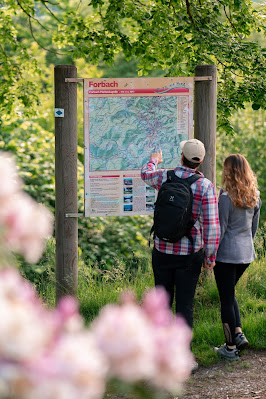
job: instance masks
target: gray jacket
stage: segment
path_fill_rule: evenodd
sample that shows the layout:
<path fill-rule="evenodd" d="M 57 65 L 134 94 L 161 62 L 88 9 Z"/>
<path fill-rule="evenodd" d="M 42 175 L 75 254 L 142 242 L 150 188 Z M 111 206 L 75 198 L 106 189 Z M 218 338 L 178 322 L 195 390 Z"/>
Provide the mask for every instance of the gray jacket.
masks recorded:
<path fill-rule="evenodd" d="M 258 227 L 261 202 L 260 198 L 258 198 L 258 202 L 254 208 L 243 208 L 234 206 L 230 198 L 227 194 L 227 192 L 221 192 L 218 205 L 219 209 L 220 235 L 220 242 L 216 258 L 217 261 L 228 263 L 243 264 L 250 263 L 256 258 L 254 247 L 254 238 Z"/>

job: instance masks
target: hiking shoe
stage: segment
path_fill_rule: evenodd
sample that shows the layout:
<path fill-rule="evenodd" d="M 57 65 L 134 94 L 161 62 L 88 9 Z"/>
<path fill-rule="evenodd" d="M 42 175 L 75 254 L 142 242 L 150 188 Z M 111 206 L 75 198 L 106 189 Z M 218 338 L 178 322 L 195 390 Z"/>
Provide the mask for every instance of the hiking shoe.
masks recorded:
<path fill-rule="evenodd" d="M 246 348 L 249 344 L 248 340 L 247 339 L 244 334 L 244 333 L 240 332 L 242 333 L 238 333 L 235 338 L 236 346 L 238 350 L 242 350 Z"/>
<path fill-rule="evenodd" d="M 225 344 L 219 347 L 215 347 L 214 350 L 217 353 L 224 359 L 231 361 L 235 361 L 239 360 L 239 353 L 238 349 L 234 348 L 236 349 L 229 350 L 227 349 L 227 345 Z"/>
<path fill-rule="evenodd" d="M 193 374 L 198 370 L 199 366 L 197 362 L 195 361 L 192 366 L 191 371 L 192 375 Z"/>

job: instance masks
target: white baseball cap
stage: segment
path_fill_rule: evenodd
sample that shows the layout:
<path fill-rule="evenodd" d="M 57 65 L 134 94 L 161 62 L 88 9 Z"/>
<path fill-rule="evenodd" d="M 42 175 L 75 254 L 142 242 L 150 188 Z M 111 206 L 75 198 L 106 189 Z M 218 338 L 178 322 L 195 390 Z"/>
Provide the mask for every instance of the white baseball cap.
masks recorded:
<path fill-rule="evenodd" d="M 184 155 L 187 160 L 196 163 L 202 162 L 204 158 L 205 154 L 205 149 L 204 144 L 200 141 L 196 139 L 191 139 L 189 140 L 181 141 L 180 146 Z"/>

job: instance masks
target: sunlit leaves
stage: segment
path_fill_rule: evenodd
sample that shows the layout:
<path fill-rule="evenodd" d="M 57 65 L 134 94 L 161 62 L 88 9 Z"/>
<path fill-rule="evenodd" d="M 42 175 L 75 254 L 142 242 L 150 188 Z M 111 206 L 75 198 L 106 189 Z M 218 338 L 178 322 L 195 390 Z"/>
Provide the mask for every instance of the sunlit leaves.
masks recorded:
<path fill-rule="evenodd" d="M 83 57 L 93 64 L 100 62 L 111 64 L 119 53 L 123 52 L 127 60 L 138 59 L 139 76 L 148 75 L 155 69 L 162 69 L 167 76 L 192 75 L 196 65 L 210 63 L 217 64 L 220 77 L 227 73 L 227 78 L 219 84 L 219 99 L 227 98 L 219 103 L 220 117 L 225 120 L 228 109 L 233 110 L 247 101 L 254 103 L 254 109 L 265 106 L 265 97 L 258 94 L 253 88 L 265 81 L 265 55 L 257 43 L 249 39 L 251 32 L 263 30 L 263 21 L 260 15 L 260 8 L 254 8 L 252 0 L 209 0 L 188 2 L 157 0 L 136 1 L 126 0 L 92 0 L 86 5 L 82 6 L 74 0 L 70 3 L 63 1 L 49 9 L 50 4 L 28 0 L 23 0 L 17 3 L 12 0 L 6 0 L 0 11 L 0 25 L 4 27 L 3 36 L 0 40 L 0 60 L 4 64 L 2 77 L 2 107 L 11 112 L 19 108 L 24 109 L 35 102 L 34 93 L 34 79 L 27 77 L 31 83 L 23 96 L 17 96 L 15 91 L 18 79 L 27 71 L 33 76 L 36 70 L 36 65 L 27 63 L 29 59 L 28 51 L 23 47 L 22 30 L 18 31 L 21 36 L 18 41 L 15 20 L 23 18 L 26 25 L 25 35 L 38 42 L 40 47 L 45 47 L 65 53 L 71 61 Z M 5 94 L 8 87 L 13 88 L 10 95 Z M 264 83 L 260 84 L 260 89 L 264 89 Z M 234 92 L 229 90 L 228 87 L 234 87 Z M 42 35 L 45 28 L 46 34 Z"/>

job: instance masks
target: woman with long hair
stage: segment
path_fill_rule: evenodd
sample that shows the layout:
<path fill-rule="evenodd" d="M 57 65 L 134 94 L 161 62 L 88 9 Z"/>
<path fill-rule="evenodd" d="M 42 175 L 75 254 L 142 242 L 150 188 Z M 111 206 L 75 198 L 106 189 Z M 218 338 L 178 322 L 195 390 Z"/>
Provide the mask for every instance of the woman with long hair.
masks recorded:
<path fill-rule="evenodd" d="M 239 360 L 239 350 L 243 349 L 248 345 L 248 341 L 241 329 L 241 321 L 238 303 L 235 297 L 235 286 L 242 275 L 249 265 L 255 258 L 254 239 L 258 226 L 261 203 L 257 186 L 257 179 L 245 157 L 240 154 L 232 154 L 225 159 L 223 167 L 223 183 L 224 189 L 220 190 L 218 208 L 219 206 L 220 238 L 220 242 L 216 258 L 216 265 L 214 269 L 215 278 L 219 293 L 221 305 L 221 316 L 226 343 L 220 347 L 216 347 L 215 350 L 221 357 L 230 360 Z"/>

